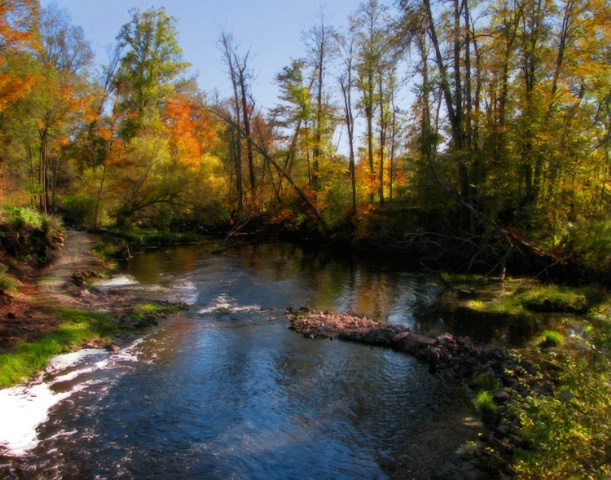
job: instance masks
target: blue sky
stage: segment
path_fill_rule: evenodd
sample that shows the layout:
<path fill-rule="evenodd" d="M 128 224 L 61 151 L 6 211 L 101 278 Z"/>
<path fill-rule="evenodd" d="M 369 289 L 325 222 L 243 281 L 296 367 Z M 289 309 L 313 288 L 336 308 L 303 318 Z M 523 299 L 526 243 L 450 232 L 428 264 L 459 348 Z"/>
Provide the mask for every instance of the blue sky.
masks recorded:
<path fill-rule="evenodd" d="M 322 8 L 326 24 L 342 27 L 346 25 L 348 16 L 356 11 L 362 0 L 330 0 L 323 2 L 308 0 L 169 0 L 163 1 L 141 0 L 40 0 L 45 7 L 53 1 L 70 14 L 73 23 L 82 27 L 96 52 L 98 64 L 107 61 L 106 46 L 114 45 L 116 36 L 121 26 L 130 21 L 129 9 L 134 8 L 145 10 L 151 7 L 165 7 L 167 13 L 177 18 L 180 44 L 183 50 L 185 60 L 191 63 L 198 76 L 200 89 L 211 94 L 217 88 L 223 97 L 229 94 L 227 75 L 217 44 L 222 29 L 232 34 L 240 44 L 240 50 L 244 53 L 250 49 L 250 66 L 256 78 L 253 83 L 253 94 L 259 107 L 271 108 L 276 104 L 277 89 L 273 78 L 283 67 L 289 65 L 291 59 L 303 56 L 302 32 L 317 23 Z"/>

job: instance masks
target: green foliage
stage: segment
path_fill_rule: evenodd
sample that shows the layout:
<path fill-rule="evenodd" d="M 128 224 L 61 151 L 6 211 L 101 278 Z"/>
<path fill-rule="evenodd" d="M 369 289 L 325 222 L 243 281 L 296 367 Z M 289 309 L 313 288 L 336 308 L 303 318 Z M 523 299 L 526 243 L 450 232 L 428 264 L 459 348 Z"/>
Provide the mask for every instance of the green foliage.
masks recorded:
<path fill-rule="evenodd" d="M 543 353 L 543 361 L 554 364 L 559 373 L 557 377 L 559 383 L 553 395 L 533 395 L 519 398 L 511 407 L 519 417 L 522 425 L 521 435 L 534 448 L 516 451 L 513 467 L 518 478 L 549 478 L 554 479 L 577 478 L 606 479 L 611 476 L 611 382 L 610 378 L 611 366 L 609 323 L 608 317 L 601 328 L 585 328 L 572 345 L 566 346 L 561 352 L 551 351 Z"/>
<path fill-rule="evenodd" d="M 4 209 L 4 211 L 0 213 L 0 220 L 8 227 L 15 231 L 26 229 L 36 229 L 40 230 L 42 227 L 43 215 L 32 209 L 9 206 Z"/>
<path fill-rule="evenodd" d="M 485 412 L 495 412 L 498 408 L 491 393 L 486 390 L 480 390 L 477 394 L 474 400 L 475 405 L 480 411 Z"/>
<path fill-rule="evenodd" d="M 93 226 L 96 208 L 97 200 L 90 195 L 82 193 L 74 193 L 62 197 L 61 201 L 65 212 L 64 215 L 64 219 L 66 223 L 78 226 Z"/>
<path fill-rule="evenodd" d="M 43 215 L 33 210 L 25 208 L 7 207 L 0 214 L 0 247 L 9 255 L 32 264 L 40 265 L 50 261 L 54 251 L 60 248 L 63 244 L 61 220 L 57 217 L 49 215 Z"/>
<path fill-rule="evenodd" d="M 18 283 L 16 279 L 7 273 L 8 269 L 5 265 L 0 264 L 0 294 L 11 292 L 15 292 L 17 289 Z"/>
<path fill-rule="evenodd" d="M 564 342 L 564 337 L 558 332 L 551 330 L 546 330 L 541 333 L 539 340 L 539 346 L 544 349 L 549 348 L 561 346 Z"/>

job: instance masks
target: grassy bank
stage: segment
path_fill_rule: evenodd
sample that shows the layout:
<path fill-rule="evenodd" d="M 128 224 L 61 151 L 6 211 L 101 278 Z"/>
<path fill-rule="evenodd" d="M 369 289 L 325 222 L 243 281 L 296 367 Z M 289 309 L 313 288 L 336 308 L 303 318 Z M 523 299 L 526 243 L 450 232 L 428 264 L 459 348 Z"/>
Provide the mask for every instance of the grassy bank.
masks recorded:
<path fill-rule="evenodd" d="M 586 329 L 556 346 L 545 346 L 548 342 L 547 337 L 529 352 L 525 352 L 544 375 L 552 376 L 556 387 L 551 392 L 515 398 L 510 407 L 520 419 L 520 435 L 532 447 L 517 450 L 512 467 L 518 478 L 564 479 L 569 478 L 606 479 L 611 478 L 611 388 L 610 375 L 611 369 L 609 324 L 607 319 L 605 325 Z"/>
<path fill-rule="evenodd" d="M 488 449 L 489 461 L 497 468 L 504 468 L 516 478 L 534 478 L 559 479 L 572 478 L 609 479 L 611 475 L 611 308 L 608 291 L 597 287 L 576 288 L 539 284 L 530 280 L 511 280 L 502 287 L 486 279 L 447 276 L 443 279 L 455 286 L 451 300 L 445 299 L 445 307 L 466 317 L 471 316 L 496 321 L 501 317 L 507 322 L 536 322 L 542 315 L 553 314 L 556 323 L 548 324 L 544 330 L 534 329 L 526 344 L 511 351 L 514 358 L 527 360 L 533 370 L 526 372 L 504 372 L 520 380 L 520 385 L 504 389 L 509 395 L 507 418 L 514 418 L 515 422 L 508 421 L 506 427 L 522 439 L 523 448 L 517 448 L 508 466 L 501 467 L 503 461 L 494 449 Z M 476 389 L 474 402 L 483 413 L 497 410 L 492 396 L 501 389 L 502 385 L 485 382 Z M 565 327 L 570 321 L 571 328 Z"/>
<path fill-rule="evenodd" d="M 60 307 L 51 307 L 47 313 L 59 320 L 59 326 L 34 340 L 19 344 L 9 351 L 0 353 L 0 388 L 5 388 L 26 381 L 33 376 L 43 370 L 53 356 L 80 349 L 85 344 L 101 347 L 111 342 L 113 338 L 122 333 L 139 331 L 156 323 L 157 319 L 181 311 L 181 305 L 143 303 L 129 306 L 122 310 L 122 315 L 117 315 L 109 312 L 89 311 Z"/>

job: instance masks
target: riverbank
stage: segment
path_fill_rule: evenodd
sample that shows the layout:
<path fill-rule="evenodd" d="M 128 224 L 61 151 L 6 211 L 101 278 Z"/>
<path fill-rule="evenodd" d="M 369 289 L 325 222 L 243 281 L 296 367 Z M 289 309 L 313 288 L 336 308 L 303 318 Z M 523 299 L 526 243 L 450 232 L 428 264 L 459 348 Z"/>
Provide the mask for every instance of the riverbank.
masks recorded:
<path fill-rule="evenodd" d="M 473 392 L 473 401 L 487 430 L 475 440 L 471 453 L 495 475 L 523 478 L 607 478 L 611 472 L 611 456 L 609 422 L 611 407 L 609 396 L 609 361 L 605 353 L 610 335 L 582 337 L 575 335 L 576 344 L 571 345 L 556 337 L 542 338 L 537 346 L 519 351 L 509 351 L 504 348 L 476 344 L 468 338 L 447 334 L 434 337 L 413 332 L 401 325 L 380 323 L 364 317 L 346 313 L 314 312 L 302 308 L 287 311 L 291 329 L 310 339 L 339 339 L 390 348 L 415 357 L 427 364 L 431 373 L 461 379 Z M 573 445 L 577 440 L 581 446 L 578 450 Z"/>
<path fill-rule="evenodd" d="M 121 346 L 116 336 L 127 336 L 157 323 L 159 319 L 178 312 L 185 307 L 152 298 L 143 298 L 124 293 L 90 288 L 93 283 L 109 275 L 111 266 L 92 253 L 97 237 L 84 232 L 70 231 L 65 236 L 63 249 L 56 253 L 55 261 L 41 270 L 21 268 L 13 260 L 12 269 L 20 272 L 16 290 L 2 295 L 0 299 L 0 389 L 23 382 L 43 369 L 52 356 L 84 348 L 104 348 L 115 350 Z"/>

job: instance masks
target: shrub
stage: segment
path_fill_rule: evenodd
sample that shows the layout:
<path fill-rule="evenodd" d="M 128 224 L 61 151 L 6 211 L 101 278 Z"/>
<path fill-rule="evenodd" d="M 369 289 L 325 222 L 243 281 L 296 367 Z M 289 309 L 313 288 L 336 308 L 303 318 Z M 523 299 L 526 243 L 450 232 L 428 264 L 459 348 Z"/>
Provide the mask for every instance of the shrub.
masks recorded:
<path fill-rule="evenodd" d="M 476 406 L 480 411 L 485 412 L 495 412 L 498 408 L 494 400 L 492 393 L 488 391 L 484 390 L 480 390 L 477 394 L 474 401 Z"/>
<path fill-rule="evenodd" d="M 0 294 L 4 294 L 10 292 L 15 292 L 17 289 L 17 281 L 11 276 L 7 273 L 8 267 L 0 264 Z"/>
<path fill-rule="evenodd" d="M 484 372 L 476 377 L 474 380 L 475 385 L 481 390 L 489 392 L 493 392 L 498 390 L 500 388 L 500 384 L 499 380 L 495 377 L 493 373 L 489 372 Z"/>
<path fill-rule="evenodd" d="M 59 249 L 63 244 L 61 221 L 57 217 L 44 215 L 27 208 L 8 207 L 0 213 L 0 240 L 2 248 L 8 255 L 31 264 L 43 264 L 49 261 L 54 251 Z"/>

